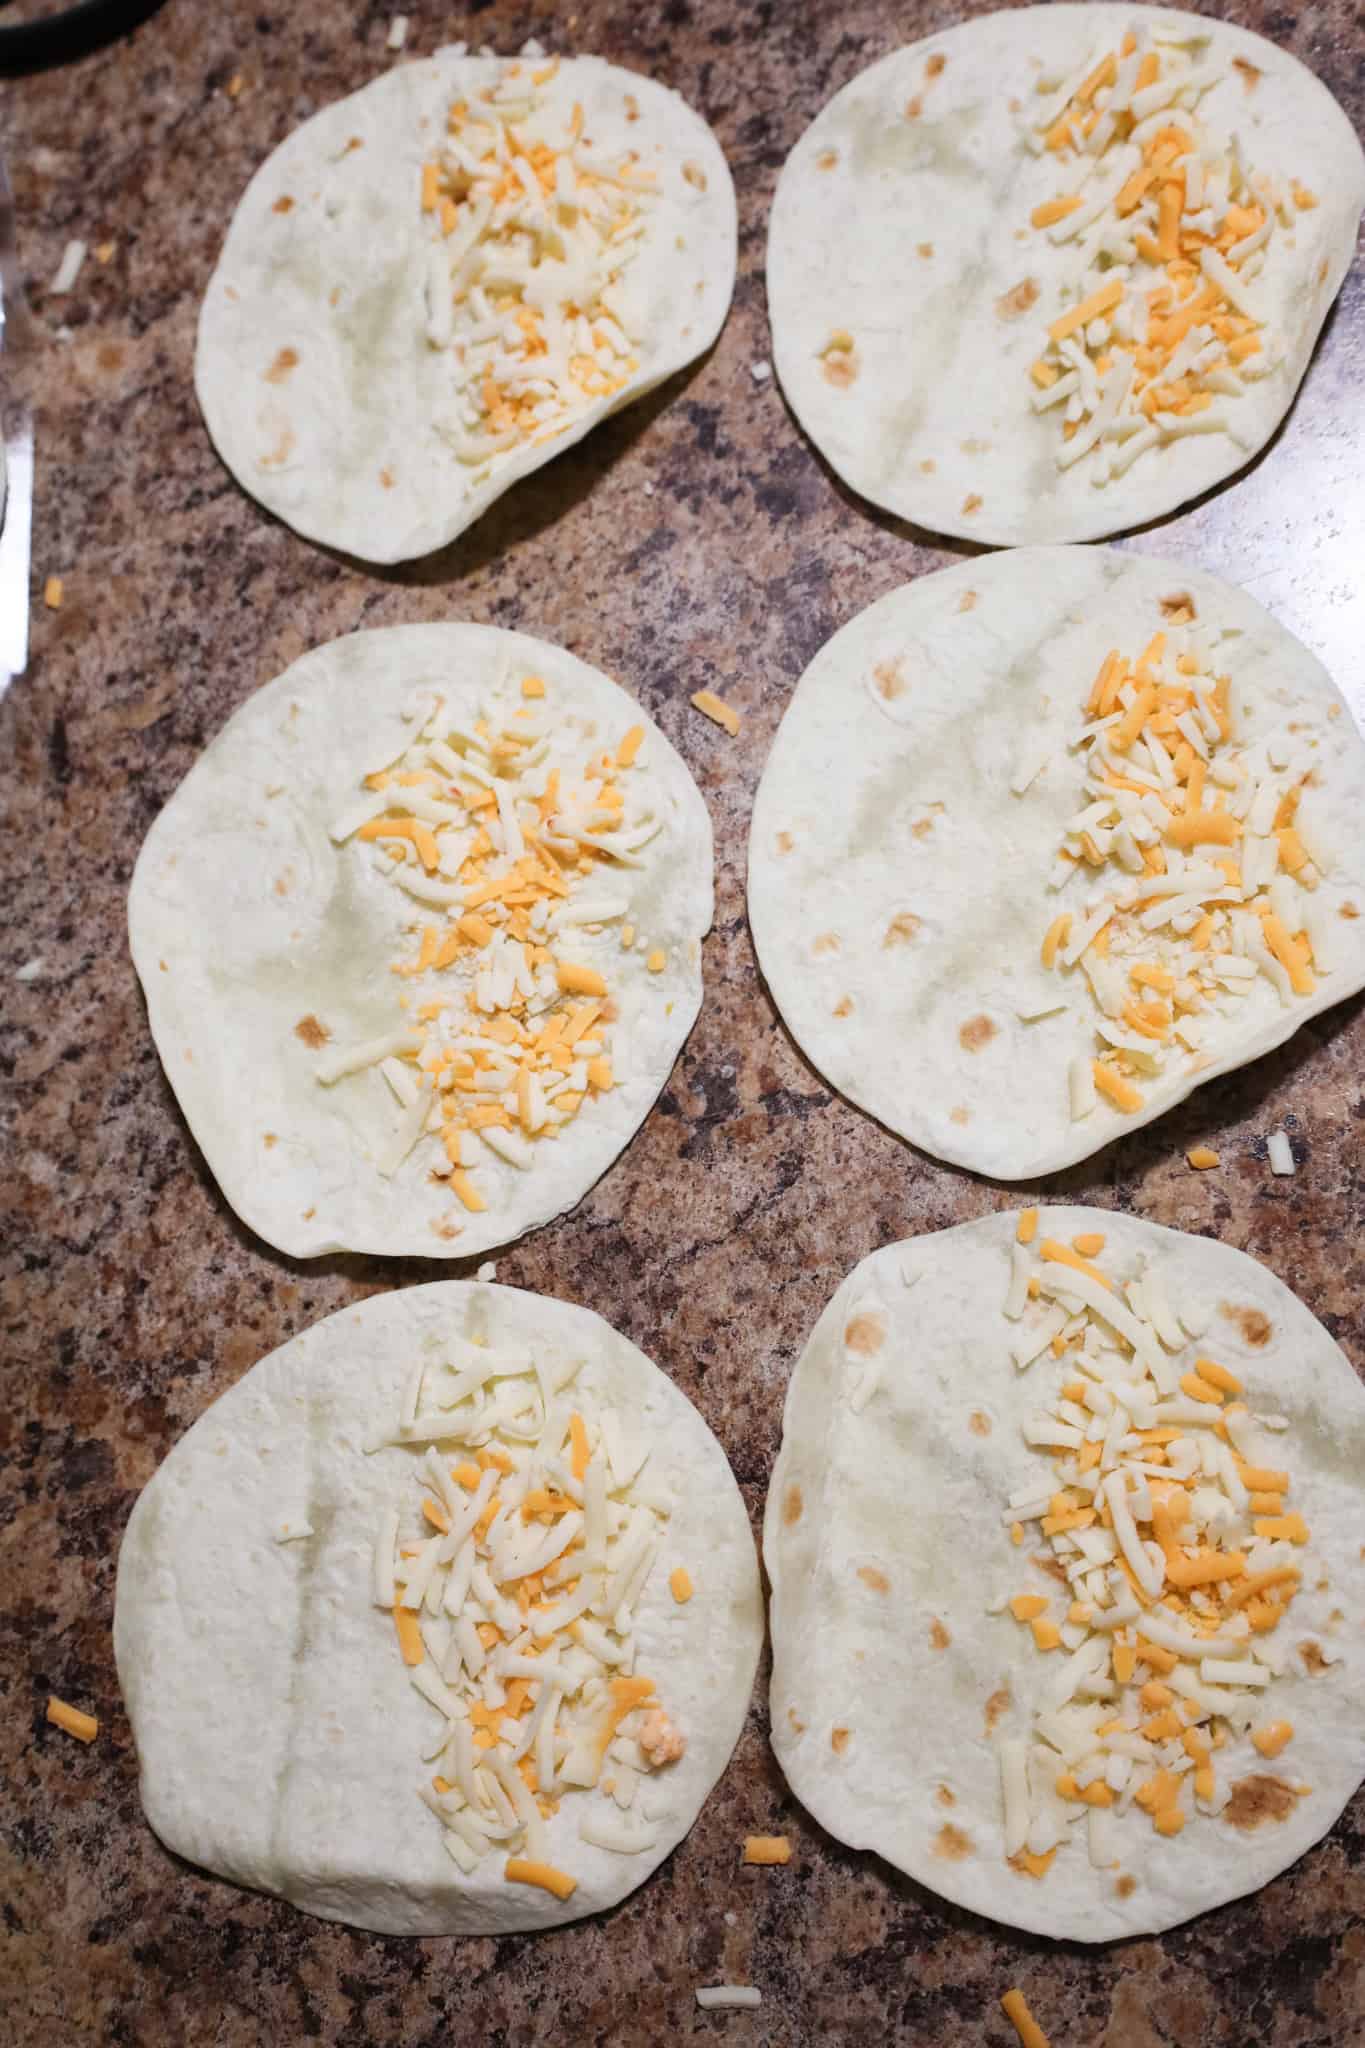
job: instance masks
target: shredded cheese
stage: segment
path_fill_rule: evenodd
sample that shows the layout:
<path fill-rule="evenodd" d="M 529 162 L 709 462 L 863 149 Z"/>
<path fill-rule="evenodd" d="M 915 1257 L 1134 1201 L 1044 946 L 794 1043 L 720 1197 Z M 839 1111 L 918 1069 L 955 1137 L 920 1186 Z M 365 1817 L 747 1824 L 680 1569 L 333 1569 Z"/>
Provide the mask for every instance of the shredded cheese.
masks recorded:
<path fill-rule="evenodd" d="M 59 575 L 51 574 L 45 578 L 43 593 L 44 604 L 48 609 L 56 610 L 61 607 L 64 595 L 64 581 Z"/>
<path fill-rule="evenodd" d="M 369 1568 L 373 1604 L 389 1611 L 411 1683 L 440 1717 L 441 1730 L 424 1754 L 436 1764 L 418 1794 L 441 1822 L 448 1853 L 468 1873 L 492 1852 L 504 1857 L 504 1878 L 569 1898 L 578 1880 L 551 1855 L 551 1825 L 566 1797 L 581 1810 L 575 1840 L 612 1853 L 633 1856 L 653 1847 L 658 1835 L 636 1811 L 636 1788 L 683 1756 L 687 1744 L 659 1701 L 654 1678 L 635 1672 L 635 1619 L 650 1583 L 671 1501 L 657 1486 L 641 1483 L 650 1450 L 631 1443 L 619 1417 L 590 1397 L 581 1365 L 503 1354 L 466 1342 L 448 1364 L 417 1364 L 403 1391 L 397 1426 L 384 1441 L 411 1449 L 417 1488 L 381 1520 Z"/>
<path fill-rule="evenodd" d="M 415 737 L 388 765 L 365 776 L 363 797 L 343 808 L 330 832 L 400 903 L 412 950 L 389 966 L 401 1028 L 357 1046 L 325 1047 L 313 1071 L 324 1086 L 379 1067 L 401 1106 L 391 1145 L 378 1170 L 392 1176 L 413 1155 L 416 1170 L 443 1178 L 463 1212 L 484 1213 L 513 1175 L 533 1171 L 542 1148 L 619 1085 L 629 1066 L 629 1043 L 619 1035 L 620 928 L 629 915 L 635 882 L 662 849 L 665 820 L 648 764 L 645 726 L 634 724 L 607 750 L 572 713 L 558 716 L 543 676 L 506 674 L 478 699 L 478 715 L 459 715 L 454 697 L 424 697 L 413 714 Z M 657 973 L 666 959 L 657 948 L 645 964 Z"/>
<path fill-rule="evenodd" d="M 1293 247 L 1296 213 L 1317 202 L 1293 179 L 1287 190 L 1246 164 L 1237 136 L 1219 131 L 1202 115 L 1205 96 L 1227 74 L 1188 41 L 1157 40 L 1145 26 L 1132 30 L 1083 77 L 1077 74 L 1020 117 L 1028 148 L 1075 178 L 1074 186 L 1031 208 L 1029 225 L 1072 259 L 1059 310 L 1047 323 L 1043 345 L 1029 372 L 1035 411 L 1057 410 L 1059 469 L 1089 459 L 1091 481 L 1101 488 L 1147 455 L 1194 431 L 1237 435 L 1237 403 L 1252 382 L 1277 366 L 1281 351 L 1253 281 L 1284 244 Z"/>
<path fill-rule="evenodd" d="M 1046 1666 L 1031 1693 L 1013 1683 L 1029 1724 L 1026 1737 L 1007 1725 L 999 1733 L 1003 1854 L 1040 1881 L 1048 1872 L 1020 1858 L 1051 1859 L 1076 1835 L 1094 1867 L 1130 1866 L 1143 1853 L 1134 1808 L 1160 1841 L 1223 1811 L 1246 1744 L 1268 1758 L 1292 1740 L 1292 1724 L 1263 1714 L 1288 1657 L 1276 1638 L 1309 1572 L 1323 1591 L 1321 1568 L 1303 1562 L 1312 1533 L 1303 1515 L 1286 1507 L 1290 1473 L 1251 1463 L 1243 1381 L 1187 1334 L 1197 1315 L 1172 1309 L 1160 1269 L 1086 1271 L 1090 1261 L 1045 1235 L 1037 1246 L 1039 1302 L 1012 1315 L 1020 1291 L 1020 1243 L 1011 1246 L 1009 1349 L 1015 1364 L 1056 1375 L 1022 1432 L 1035 1457 L 1051 1464 L 1001 1507 L 1015 1552 L 1020 1525 L 1036 1523 L 1045 1549 L 1033 1559 L 1046 1573 L 991 1609 L 1028 1628 Z M 1055 1302 L 1064 1317 L 1059 1343 L 1027 1341 L 1030 1318 L 1041 1335 L 1054 1327 Z"/>
<path fill-rule="evenodd" d="M 1073 907 L 1051 912 L 1039 949 L 1042 967 L 1088 988 L 1095 1043 L 1088 1056 L 1078 1051 L 1067 1074 L 1071 1120 L 1093 1115 L 1099 1096 L 1123 1117 L 1145 1108 L 1149 1082 L 1196 1073 L 1210 1063 L 1210 1036 L 1243 1005 L 1285 1006 L 1313 994 L 1328 965 L 1310 899 L 1323 875 L 1294 826 L 1314 781 L 1316 738 L 1264 732 L 1253 741 L 1239 735 L 1232 676 L 1222 670 L 1217 648 L 1222 636 L 1197 623 L 1187 600 L 1164 601 L 1162 619 L 1141 651 L 1111 647 L 1082 700 L 1069 751 L 1079 756 L 1081 806 L 1065 825 L 1049 887 L 1074 896 Z M 1191 1167 L 1209 1169 L 1220 1163 L 1214 1149 L 1195 1145 L 1187 1155 Z"/>
<path fill-rule="evenodd" d="M 690 700 L 694 707 L 733 737 L 738 735 L 741 723 L 739 714 L 711 690 L 702 690 L 693 694 Z"/>
<path fill-rule="evenodd" d="M 46 1712 L 46 1721 L 87 1744 L 95 1740 L 99 1731 L 99 1720 L 55 1696 L 49 1696 Z"/>
<path fill-rule="evenodd" d="M 747 1836 L 743 1846 L 743 1862 L 748 1865 L 771 1866 L 782 1866 L 790 1862 L 792 1853 L 790 1840 L 784 1836 Z"/>

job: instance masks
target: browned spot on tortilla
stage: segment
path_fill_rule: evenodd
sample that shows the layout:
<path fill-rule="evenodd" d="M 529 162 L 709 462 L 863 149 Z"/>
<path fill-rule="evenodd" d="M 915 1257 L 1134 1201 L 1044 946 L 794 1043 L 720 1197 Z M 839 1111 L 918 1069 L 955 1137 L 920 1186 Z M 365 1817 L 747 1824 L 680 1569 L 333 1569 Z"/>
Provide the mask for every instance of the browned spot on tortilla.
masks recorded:
<path fill-rule="evenodd" d="M 910 120 L 918 119 L 922 111 L 922 100 L 920 96 L 916 95 L 907 102 L 905 109 L 905 117 Z"/>
<path fill-rule="evenodd" d="M 1329 266 L 1327 258 L 1325 256 L 1320 263 L 1317 276 L 1319 284 L 1325 282 L 1329 271 Z"/>
<path fill-rule="evenodd" d="M 347 155 L 363 148 L 364 144 L 363 139 L 352 135 L 347 142 L 342 155 Z"/>
<path fill-rule="evenodd" d="M 973 1852 L 973 1844 L 970 1837 L 952 1823 L 945 1823 L 933 1841 L 934 1854 L 945 1860 L 962 1860 Z"/>
<path fill-rule="evenodd" d="M 916 245 L 918 255 L 924 260 L 932 259 L 935 253 L 935 245 L 931 242 L 922 242 Z"/>
<path fill-rule="evenodd" d="M 996 1034 L 996 1027 L 990 1018 L 983 1014 L 979 1014 L 963 1024 L 959 1032 L 959 1041 L 965 1051 L 976 1052 L 983 1048 Z"/>
<path fill-rule="evenodd" d="M 970 589 L 962 593 L 956 608 L 957 612 L 962 613 L 968 612 L 973 609 L 977 601 L 977 594 L 975 590 Z"/>
<path fill-rule="evenodd" d="M 834 932 L 826 932 L 817 936 L 813 943 L 812 950 L 816 955 L 832 952 L 838 952 L 841 946 L 841 942 L 838 934 Z"/>
<path fill-rule="evenodd" d="M 970 1121 L 970 1111 L 966 1106 L 956 1105 L 950 1112 L 950 1119 L 955 1125 L 964 1126 Z"/>
<path fill-rule="evenodd" d="M 263 1137 L 263 1143 L 266 1149 L 272 1149 L 278 1142 L 277 1134 L 270 1132 L 266 1132 Z"/>
<path fill-rule="evenodd" d="M 1250 1307 L 1242 1307 L 1225 1302 L 1220 1305 L 1221 1313 L 1239 1327 L 1245 1341 L 1253 1347 L 1260 1348 L 1265 1346 L 1273 1333 L 1269 1320 L 1260 1310 Z"/>
<path fill-rule="evenodd" d="M 951 1645 L 951 1637 L 949 1631 L 940 1619 L 934 1617 L 930 1631 L 930 1641 L 933 1648 L 938 1651 L 946 1650 Z"/>
<path fill-rule="evenodd" d="M 919 466 L 922 473 L 931 474 L 936 470 L 936 462 L 931 458 L 922 460 Z"/>
<path fill-rule="evenodd" d="M 973 515 L 980 509 L 983 501 L 980 495 L 975 493 L 971 493 L 964 499 L 961 510 L 964 515 Z"/>
<path fill-rule="evenodd" d="M 1116 1879 L 1115 1890 L 1118 1896 L 1125 1899 L 1131 1896 L 1137 1887 L 1137 1879 L 1130 1874 L 1125 1874 Z"/>
<path fill-rule="evenodd" d="M 888 925 L 883 940 L 883 949 L 888 949 L 908 943 L 914 939 L 920 928 L 921 921 L 915 914 L 908 911 L 897 912 Z"/>
<path fill-rule="evenodd" d="M 928 58 L 925 68 L 925 75 L 927 79 L 937 78 L 945 69 L 947 60 L 946 56 L 940 53 L 935 53 Z"/>
<path fill-rule="evenodd" d="M 803 1498 L 800 1486 L 794 1483 L 788 1487 L 783 1504 L 783 1520 L 785 1525 L 792 1526 L 800 1519 L 803 1511 Z"/>
<path fill-rule="evenodd" d="M 835 1753 L 842 1755 L 846 1749 L 852 1730 L 842 1726 L 837 1726 L 832 1729 L 830 1738 L 831 1746 Z"/>
<path fill-rule="evenodd" d="M 1272 1775 L 1258 1773 L 1238 1781 L 1233 1785 L 1230 1798 L 1223 1812 L 1223 1819 L 1244 1831 L 1255 1830 L 1267 1821 L 1281 1823 L 1293 1813 L 1298 1795 L 1285 1781 Z"/>
<path fill-rule="evenodd" d="M 283 194 L 275 201 L 272 209 L 275 213 L 283 215 L 291 211 L 295 203 L 291 195 Z"/>
<path fill-rule="evenodd" d="M 1357 905 L 1353 901 L 1347 900 L 1341 904 L 1338 915 L 1349 920 L 1355 920 L 1359 918 L 1361 913 Z"/>
<path fill-rule="evenodd" d="M 640 111 L 638 101 L 633 94 L 626 93 L 623 102 L 625 108 L 627 120 L 631 122 L 638 120 Z"/>
<path fill-rule="evenodd" d="M 1160 609 L 1165 618 L 1175 621 L 1181 614 L 1185 615 L 1181 622 L 1193 621 L 1198 615 L 1193 597 L 1189 592 L 1175 592 L 1160 599 Z"/>
<path fill-rule="evenodd" d="M 688 161 L 683 166 L 683 178 L 697 190 L 703 191 L 707 190 L 707 182 L 705 173 L 701 166 L 694 161 Z"/>
<path fill-rule="evenodd" d="M 908 687 L 902 672 L 899 660 L 888 660 L 877 663 L 873 670 L 873 679 L 878 693 L 885 701 L 893 701 L 904 694 Z"/>
<path fill-rule="evenodd" d="M 331 1032 L 310 1012 L 298 1020 L 294 1028 L 295 1035 L 307 1046 L 315 1050 L 331 1040 Z"/>
<path fill-rule="evenodd" d="M 916 820 L 911 826 L 912 834 L 918 838 L 924 838 L 930 835 L 934 828 L 934 820 L 931 816 Z"/>
<path fill-rule="evenodd" d="M 996 315 L 1003 320 L 1012 321 L 1028 313 L 1040 296 L 1040 288 L 1034 278 L 1026 277 L 995 301 Z"/>
<path fill-rule="evenodd" d="M 819 170 L 827 172 L 837 166 L 838 154 L 834 149 L 826 149 L 820 153 L 816 160 L 816 166 Z"/>
<path fill-rule="evenodd" d="M 975 1410 L 969 1418 L 969 1426 L 973 1434 L 984 1437 L 991 1433 L 992 1427 L 990 1418 L 983 1410 Z"/>
<path fill-rule="evenodd" d="M 793 1732 L 799 1735 L 805 1732 L 806 1724 L 802 1721 L 793 1707 L 789 1707 L 787 1711 L 788 1720 Z"/>
<path fill-rule="evenodd" d="M 164 973 L 169 971 L 167 963 L 164 959 L 160 959 L 158 963 L 160 971 Z M 1365 1556 L 1365 1550 L 1361 1553 Z"/>
<path fill-rule="evenodd" d="M 844 1343 L 847 1350 L 857 1356 L 866 1357 L 872 1356 L 880 1350 L 885 1339 L 885 1326 L 879 1315 L 865 1311 L 854 1316 L 847 1325 L 844 1332 Z"/>
<path fill-rule="evenodd" d="M 382 487 L 387 490 L 394 488 L 395 479 L 391 470 L 386 467 L 379 472 L 379 479 Z"/>
<path fill-rule="evenodd" d="M 854 1006 L 851 997 L 845 996 L 834 1008 L 832 1014 L 838 1018 L 844 1018 L 851 1014 Z"/>
<path fill-rule="evenodd" d="M 937 1798 L 939 1803 L 947 1808 L 956 1804 L 956 1796 L 947 1785 L 941 1783 L 937 1790 Z"/>
<path fill-rule="evenodd" d="M 883 1572 L 870 1564 L 858 1568 L 857 1573 L 858 1578 L 873 1591 L 885 1595 L 889 1590 L 889 1581 Z"/>
<path fill-rule="evenodd" d="M 1322 1652 L 1321 1647 L 1315 1640 L 1309 1639 L 1300 1643 L 1299 1649 L 1306 1670 L 1313 1676 L 1321 1675 L 1331 1668 Z"/>
<path fill-rule="evenodd" d="M 434 1233 L 448 1241 L 452 1241 L 462 1234 L 463 1226 L 448 1218 L 433 1224 Z"/>
<path fill-rule="evenodd" d="M 1008 1687 L 1001 1687 L 988 1698 L 984 1709 L 985 1733 L 991 1734 L 1002 1716 L 1008 1709 L 1011 1704 L 1011 1695 Z"/>
<path fill-rule="evenodd" d="M 1260 68 L 1244 58 L 1235 57 L 1231 60 L 1234 69 L 1238 72 L 1245 90 L 1249 93 L 1254 90 L 1263 74 Z"/>
<path fill-rule="evenodd" d="M 278 896 L 283 897 L 289 893 L 293 882 L 293 873 L 292 868 L 287 868 L 275 880 L 273 885 L 274 891 Z"/>
<path fill-rule="evenodd" d="M 779 853 L 785 854 L 791 851 L 794 844 L 793 836 L 789 832 L 783 831 L 776 834 L 776 845 Z"/>
<path fill-rule="evenodd" d="M 295 445 L 295 438 L 291 429 L 284 426 L 274 447 L 260 458 L 260 466 L 264 468 L 278 467 L 284 463 Z"/>
<path fill-rule="evenodd" d="M 850 350 L 832 349 L 822 357 L 822 370 L 826 381 L 837 388 L 844 389 L 849 387 L 857 377 L 859 367 L 855 353 Z"/>
<path fill-rule="evenodd" d="M 1068 1585 L 1066 1570 L 1060 1559 L 1051 1553 L 1034 1553 L 1032 1561 L 1039 1569 L 1062 1585 Z"/>
<path fill-rule="evenodd" d="M 283 383 L 300 359 L 298 353 L 293 347 L 283 347 L 278 352 L 265 374 L 265 381 L 275 384 Z"/>

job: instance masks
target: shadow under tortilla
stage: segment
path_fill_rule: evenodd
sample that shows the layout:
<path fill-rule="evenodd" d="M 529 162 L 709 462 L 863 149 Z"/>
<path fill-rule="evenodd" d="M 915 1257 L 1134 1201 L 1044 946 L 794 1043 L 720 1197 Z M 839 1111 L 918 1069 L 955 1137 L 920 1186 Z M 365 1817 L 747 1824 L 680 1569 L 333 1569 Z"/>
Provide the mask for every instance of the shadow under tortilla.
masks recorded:
<path fill-rule="evenodd" d="M 377 564 L 318 543 L 309 543 L 343 567 L 385 583 L 416 589 L 453 586 L 509 555 L 522 544 L 536 540 L 583 501 L 665 410 L 677 402 L 715 351 L 713 347 L 648 392 L 600 420 L 580 440 L 508 488 L 473 524 L 440 550 L 399 563 Z"/>

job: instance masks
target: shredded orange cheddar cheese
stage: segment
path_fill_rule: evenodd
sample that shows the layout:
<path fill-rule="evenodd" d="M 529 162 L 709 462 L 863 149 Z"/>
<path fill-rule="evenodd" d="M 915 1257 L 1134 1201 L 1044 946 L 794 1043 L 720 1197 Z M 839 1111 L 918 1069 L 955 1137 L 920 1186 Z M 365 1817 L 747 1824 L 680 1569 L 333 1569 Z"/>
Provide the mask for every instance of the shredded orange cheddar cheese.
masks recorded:
<path fill-rule="evenodd" d="M 787 1837 L 751 1835 L 745 1838 L 743 1849 L 743 1860 L 745 1864 L 764 1866 L 785 1866 L 791 1859 L 791 1843 Z"/>
<path fill-rule="evenodd" d="M 85 1743 L 93 1742 L 98 1735 L 99 1725 L 97 1718 L 75 1707 L 55 1696 L 49 1696 L 46 1712 L 46 1721 Z"/>

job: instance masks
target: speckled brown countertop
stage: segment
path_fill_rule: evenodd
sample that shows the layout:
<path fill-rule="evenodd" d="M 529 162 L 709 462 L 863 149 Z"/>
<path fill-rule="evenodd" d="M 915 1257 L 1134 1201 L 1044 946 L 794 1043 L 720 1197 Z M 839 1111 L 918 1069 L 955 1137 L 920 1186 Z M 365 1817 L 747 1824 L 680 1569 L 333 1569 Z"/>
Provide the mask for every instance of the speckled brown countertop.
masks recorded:
<path fill-rule="evenodd" d="M 292 1267 L 242 1230 L 215 1191 L 159 1071 L 125 945 L 124 896 L 140 837 L 209 734 L 303 647 L 358 626 L 457 617 L 521 626 L 562 641 L 636 689 L 693 766 L 716 821 L 719 895 L 702 1019 L 644 1131 L 575 1215 L 501 1257 L 500 1278 L 587 1301 L 647 1348 L 697 1402 L 722 1440 L 757 1519 L 793 1355 L 839 1277 L 872 1247 L 1015 1199 L 915 1155 L 836 1099 L 793 1051 L 756 976 L 741 893 L 746 819 L 765 751 L 796 676 L 828 633 L 880 593 L 952 556 L 849 498 L 748 366 L 768 356 L 761 272 L 766 209 L 783 155 L 826 96 L 887 49 L 971 10 L 919 0 L 805 7 L 704 0 L 481 6 L 470 17 L 407 0 L 417 53 L 462 34 L 511 51 L 529 34 L 653 71 L 714 122 L 740 190 L 742 272 L 733 317 L 712 356 L 546 469 L 442 556 L 385 576 L 320 553 L 265 517 L 230 481 L 208 446 L 189 381 L 196 307 L 234 198 L 261 157 L 301 118 L 381 69 L 389 9 L 360 1 L 175 0 L 128 43 L 73 69 L 4 88 L 0 125 L 17 185 L 22 253 L 48 343 L 37 371 L 39 470 L 34 573 L 66 578 L 61 612 L 36 611 L 32 668 L 0 709 L 9 812 L 0 846 L 7 1137 L 0 1457 L 0 1754 L 8 1797 L 0 1824 L 0 2004 L 24 2042 L 628 2042 L 727 2035 L 753 2042 L 1004 2043 L 998 1994 L 1018 1980 L 1059 2048 L 1294 2048 L 1365 2041 L 1365 1802 L 1358 1798 L 1327 1842 L 1259 1896 L 1164 1937 L 1094 1953 L 1006 1934 L 827 1841 L 788 1796 L 768 1752 L 761 1700 L 723 1785 L 669 1865 L 610 1917 L 533 1941 L 399 1942 L 328 1927 L 201 1875 L 164 1853 L 143 1823 L 109 1643 L 115 1552 L 133 1497 L 178 1434 L 257 1357 L 325 1312 L 429 1270 L 340 1257 Z M 1365 1013 L 1358 999 L 1309 1024 L 1289 1046 L 1057 1181 L 1055 1191 L 1223 1237 L 1272 1265 L 1365 1367 Z M 1132 543 L 1237 576 L 1323 655 L 1361 711 L 1364 284 L 1356 267 L 1286 431 L 1242 483 Z M 1365 111 L 1365 18 L 1345 1 L 1214 9 L 1287 42 L 1360 118 Z M 63 302 L 43 294 L 68 234 L 115 246 Z M 103 1733 L 88 1751 L 42 1725 L 49 1689 L 99 1711 Z M 691 1986 L 728 1977 L 762 1986 L 760 2014 L 700 2016 Z M 780 1826 L 797 1842 L 786 1872 L 737 1869 L 738 1836 Z M 743 738 L 731 743 L 687 707 L 708 684 L 743 710 Z M 1269 1177 L 1263 1135 L 1281 1119 L 1295 1136 L 1297 1178 Z M 1194 1176 L 1181 1153 L 1197 1137 L 1222 1150 L 1220 1171 Z"/>

